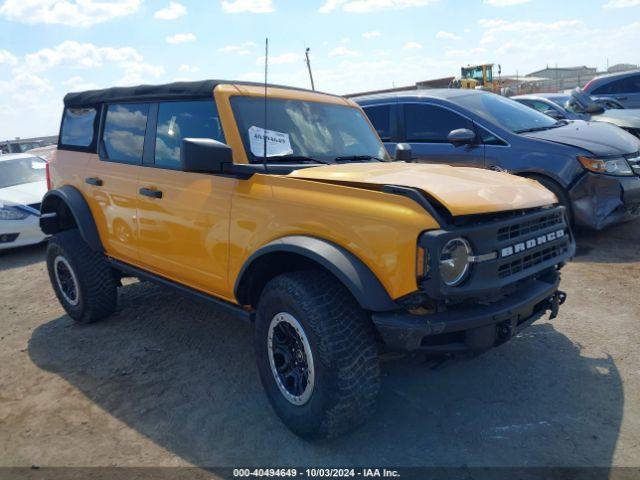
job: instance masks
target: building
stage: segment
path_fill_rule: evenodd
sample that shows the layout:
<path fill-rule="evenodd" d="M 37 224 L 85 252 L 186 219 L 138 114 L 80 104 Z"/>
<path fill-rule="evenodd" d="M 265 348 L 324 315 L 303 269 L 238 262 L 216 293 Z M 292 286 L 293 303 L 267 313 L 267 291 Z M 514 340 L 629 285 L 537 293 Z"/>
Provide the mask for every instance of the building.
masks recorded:
<path fill-rule="evenodd" d="M 630 64 L 626 63 L 619 63 L 621 64 L 616 64 L 608 68 L 607 71 L 609 73 L 616 73 L 623 72 L 631 70 L 639 69 L 640 67 L 639 65 Z"/>
<path fill-rule="evenodd" d="M 529 73 L 527 76 L 537 77 L 541 77 L 549 79 L 570 79 L 582 77 L 594 77 L 597 73 L 597 68 L 584 66 L 568 67 L 555 67 L 551 68 L 548 66 L 544 69 Z"/>

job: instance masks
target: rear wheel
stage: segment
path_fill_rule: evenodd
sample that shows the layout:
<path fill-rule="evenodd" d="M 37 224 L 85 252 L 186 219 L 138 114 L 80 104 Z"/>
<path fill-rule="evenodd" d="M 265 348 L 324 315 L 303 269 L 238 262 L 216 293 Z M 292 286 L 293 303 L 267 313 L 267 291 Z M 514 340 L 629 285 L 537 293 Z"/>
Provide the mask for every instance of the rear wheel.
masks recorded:
<path fill-rule="evenodd" d="M 275 411 L 289 429 L 301 437 L 311 439 L 337 436 L 360 425 L 373 413 L 379 388 L 379 365 L 377 348 L 372 323 L 348 291 L 331 275 L 318 271 L 305 271 L 280 275 L 268 283 L 261 296 L 257 311 L 255 341 L 259 373 L 268 397 Z"/>
<path fill-rule="evenodd" d="M 102 254 L 94 251 L 86 244 L 77 230 L 67 230 L 56 234 L 50 239 L 47 249 L 47 266 L 52 286 L 57 297 L 63 307 L 70 317 L 81 323 L 88 323 L 100 320 L 110 315 L 115 311 L 117 304 L 117 281 L 113 271 Z"/>

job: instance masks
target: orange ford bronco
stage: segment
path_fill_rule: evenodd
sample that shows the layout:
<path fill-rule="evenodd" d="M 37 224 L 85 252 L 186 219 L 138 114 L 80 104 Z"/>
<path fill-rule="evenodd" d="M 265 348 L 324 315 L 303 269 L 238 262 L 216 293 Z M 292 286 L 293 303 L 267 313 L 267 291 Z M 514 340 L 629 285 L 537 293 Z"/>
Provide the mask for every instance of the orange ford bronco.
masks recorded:
<path fill-rule="evenodd" d="M 358 105 L 341 97 L 289 88 L 234 82 L 204 81 L 71 93 L 66 96 L 58 149 L 49 165 L 50 189 L 42 203 L 41 229 L 52 236 L 47 252 L 48 271 L 55 293 L 68 314 L 80 323 L 101 320 L 115 311 L 121 277 L 129 276 L 154 281 L 236 312 L 255 324 L 255 350 L 260 377 L 275 411 L 294 433 L 309 438 L 337 435 L 363 422 L 373 411 L 379 387 L 378 349 L 443 353 L 476 352 L 504 343 L 548 311 L 555 317 L 565 295 L 559 291 L 559 268 L 575 253 L 574 241 L 556 197 L 537 182 L 497 172 L 440 165 L 411 164 L 411 150 L 400 144 L 393 162 Z"/>

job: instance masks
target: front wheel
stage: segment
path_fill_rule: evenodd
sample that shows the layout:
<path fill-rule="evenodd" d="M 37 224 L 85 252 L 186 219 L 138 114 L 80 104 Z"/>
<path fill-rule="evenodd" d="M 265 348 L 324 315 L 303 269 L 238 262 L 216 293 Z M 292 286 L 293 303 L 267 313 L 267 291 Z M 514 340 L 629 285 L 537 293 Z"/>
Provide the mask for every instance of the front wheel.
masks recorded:
<path fill-rule="evenodd" d="M 374 412 L 379 386 L 379 367 L 377 347 L 372 322 L 348 291 L 331 275 L 318 271 L 303 271 L 281 275 L 270 281 L 265 288 L 258 304 L 255 335 L 255 346 L 260 376 L 268 397 L 275 411 L 288 428 L 301 437 L 311 439 L 337 436 L 363 423 Z"/>
<path fill-rule="evenodd" d="M 573 211 L 570 198 L 566 190 L 560 185 L 553 180 L 541 175 L 532 175 L 527 177 L 537 181 L 550 191 L 555 194 L 558 199 L 560 205 L 564 206 L 566 210 L 567 220 L 569 226 L 573 226 L 574 220 Z"/>

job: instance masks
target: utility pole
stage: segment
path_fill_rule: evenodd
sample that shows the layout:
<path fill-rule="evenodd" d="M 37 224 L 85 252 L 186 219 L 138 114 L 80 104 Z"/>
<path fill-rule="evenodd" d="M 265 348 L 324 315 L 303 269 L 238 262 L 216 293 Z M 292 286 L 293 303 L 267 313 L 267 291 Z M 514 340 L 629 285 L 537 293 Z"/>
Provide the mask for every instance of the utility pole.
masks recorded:
<path fill-rule="evenodd" d="M 315 91 L 315 87 L 313 78 L 309 55 L 310 48 L 308 47 L 307 46 L 305 53 L 306 62 L 308 69 L 311 85 L 313 91 Z"/>

